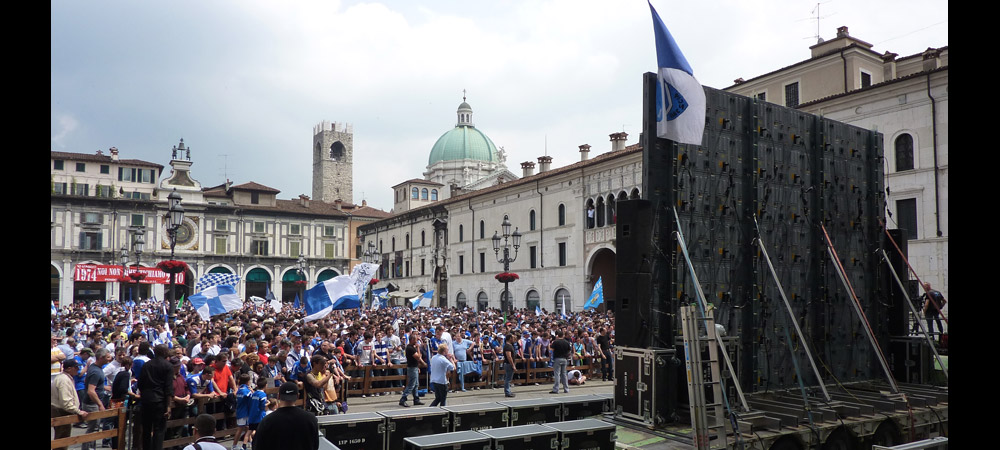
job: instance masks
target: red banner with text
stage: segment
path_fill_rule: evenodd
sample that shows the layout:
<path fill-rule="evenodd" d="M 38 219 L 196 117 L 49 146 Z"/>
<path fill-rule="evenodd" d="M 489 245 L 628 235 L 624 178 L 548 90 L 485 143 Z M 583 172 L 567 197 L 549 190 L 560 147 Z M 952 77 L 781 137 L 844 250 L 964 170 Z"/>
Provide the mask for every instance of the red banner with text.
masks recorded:
<path fill-rule="evenodd" d="M 136 282 L 135 278 L 139 278 L 137 282 L 145 284 L 169 284 L 171 275 L 155 267 L 127 267 L 124 271 L 122 266 L 111 265 L 77 264 L 74 270 L 74 281 L 83 282 Z M 185 272 L 175 274 L 175 284 L 185 284 Z M 136 273 L 141 274 L 136 277 L 130 276 Z"/>

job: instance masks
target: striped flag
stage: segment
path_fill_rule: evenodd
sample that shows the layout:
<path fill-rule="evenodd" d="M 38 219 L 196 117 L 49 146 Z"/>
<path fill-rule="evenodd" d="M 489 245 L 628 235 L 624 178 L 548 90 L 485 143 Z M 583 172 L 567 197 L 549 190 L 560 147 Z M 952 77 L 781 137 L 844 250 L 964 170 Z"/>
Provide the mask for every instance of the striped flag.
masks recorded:
<path fill-rule="evenodd" d="M 306 316 L 303 320 L 307 322 L 323 318 L 335 309 L 354 309 L 360 307 L 360 300 L 359 295 L 350 276 L 346 275 L 342 275 L 319 283 L 306 291 L 304 300 Z"/>
<path fill-rule="evenodd" d="M 231 273 L 207 273 L 201 277 L 195 286 L 196 289 L 201 290 L 217 285 L 227 285 L 234 286 L 239 282 L 240 278 L 239 276 Z"/>

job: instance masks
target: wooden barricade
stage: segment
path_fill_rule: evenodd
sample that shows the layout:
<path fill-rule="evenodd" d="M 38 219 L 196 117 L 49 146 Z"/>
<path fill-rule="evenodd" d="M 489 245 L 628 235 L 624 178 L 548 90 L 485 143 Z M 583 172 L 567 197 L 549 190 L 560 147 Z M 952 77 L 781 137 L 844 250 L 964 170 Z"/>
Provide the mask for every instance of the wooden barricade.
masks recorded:
<path fill-rule="evenodd" d="M 50 419 L 50 427 L 70 424 L 69 425 L 112 417 L 117 417 L 116 428 L 109 430 L 99 431 L 92 433 L 52 440 L 50 443 L 50 448 L 60 448 L 92 441 L 117 437 L 120 448 L 125 441 L 127 414 L 126 408 L 122 407 L 110 408 L 103 411 L 89 413 L 86 419 L 82 419 L 77 415 L 68 415 Z"/>

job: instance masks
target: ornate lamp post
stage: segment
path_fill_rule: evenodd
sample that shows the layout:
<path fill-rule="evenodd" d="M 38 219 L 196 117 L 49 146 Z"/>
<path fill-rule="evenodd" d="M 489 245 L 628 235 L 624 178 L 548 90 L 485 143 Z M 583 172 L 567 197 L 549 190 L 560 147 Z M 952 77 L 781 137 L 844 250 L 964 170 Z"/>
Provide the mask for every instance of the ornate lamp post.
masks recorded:
<path fill-rule="evenodd" d="M 120 285 L 119 302 L 122 303 L 124 302 L 124 289 L 126 281 L 126 274 L 128 261 L 128 257 L 129 253 L 128 248 L 123 244 L 120 250 L 120 257 L 123 268 L 122 274 L 120 278 Z"/>
<path fill-rule="evenodd" d="M 137 292 L 139 287 L 139 282 L 144 276 L 144 274 L 138 270 L 141 266 L 141 256 L 144 250 L 144 227 L 138 227 L 132 230 L 133 235 L 132 248 L 136 256 L 136 262 L 134 266 L 135 270 L 128 275 L 136 284 Z M 127 257 L 125 259 L 127 262 Z"/>
<path fill-rule="evenodd" d="M 374 242 L 370 241 L 367 244 L 367 248 L 363 255 L 363 261 L 366 263 L 374 264 L 378 262 L 378 254 L 377 254 Z M 373 283 L 370 283 L 369 286 L 367 298 L 369 307 L 373 304 Z M 373 281 L 377 282 L 377 278 L 373 278 Z"/>
<path fill-rule="evenodd" d="M 174 189 L 168 196 L 168 214 L 166 218 L 166 229 L 170 244 L 170 261 L 174 260 L 177 231 L 180 227 L 182 223 L 184 214 L 184 209 L 181 205 L 181 197 Z M 176 309 L 175 277 L 177 272 L 174 270 L 169 270 L 170 276 L 170 291 L 168 317 L 168 322 L 174 322 Z"/>
<path fill-rule="evenodd" d="M 296 283 L 301 287 L 300 294 L 300 299 L 304 300 L 304 293 L 307 286 L 307 282 L 305 274 L 306 268 L 306 260 L 301 252 L 297 261 L 297 268 L 300 278 L 300 282 Z"/>
<path fill-rule="evenodd" d="M 498 280 L 504 283 L 504 293 L 501 302 L 501 308 L 505 314 L 512 309 L 509 290 L 509 282 L 516 278 L 516 275 L 509 273 L 510 265 L 516 258 L 520 243 L 521 235 L 516 227 L 512 235 L 510 232 L 511 224 L 506 216 L 501 224 L 503 233 L 502 237 L 503 241 L 503 245 L 501 246 L 501 237 L 496 231 L 492 238 L 493 246 L 498 262 L 503 263 L 505 277 L 498 277 Z M 514 250 L 513 258 L 510 254 L 511 243 Z M 503 256 L 500 258 L 500 250 L 503 249 Z M 510 238 L 511 242 L 507 242 Z"/>

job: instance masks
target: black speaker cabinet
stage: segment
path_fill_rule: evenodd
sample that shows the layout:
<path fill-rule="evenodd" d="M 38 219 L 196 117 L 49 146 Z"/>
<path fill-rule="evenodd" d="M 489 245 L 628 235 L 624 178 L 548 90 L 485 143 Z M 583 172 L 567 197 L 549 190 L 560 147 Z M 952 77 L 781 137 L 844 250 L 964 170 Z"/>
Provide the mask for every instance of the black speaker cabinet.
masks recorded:
<path fill-rule="evenodd" d="M 677 421 L 676 375 L 680 362 L 675 356 L 676 349 L 616 347 L 614 364 L 615 376 L 615 417 L 651 428 Z"/>
<path fill-rule="evenodd" d="M 501 428 L 509 426 L 509 407 L 494 402 L 478 403 L 441 407 L 450 413 L 450 423 L 454 432 L 463 431 L 476 431 L 495 428 Z"/>
<path fill-rule="evenodd" d="M 447 433 L 450 431 L 449 424 L 449 412 L 439 407 L 425 407 L 421 408 L 411 408 L 385 411 L 377 413 L 387 418 L 386 431 L 387 450 L 404 450 L 404 438 Z"/>
<path fill-rule="evenodd" d="M 653 323 L 651 290 L 652 286 L 652 276 L 648 273 L 627 273 L 619 272 L 617 276 L 616 294 L 618 298 L 615 305 L 615 345 L 621 347 L 645 348 L 650 346 L 651 342 L 650 329 Z"/>
<path fill-rule="evenodd" d="M 404 439 L 405 445 L 405 450 L 492 450 L 492 446 L 491 439 L 487 436 L 475 431 L 461 431 L 456 432 L 417 437 L 408 437 Z"/>
<path fill-rule="evenodd" d="M 489 437 L 493 445 L 493 449 L 512 450 L 559 449 L 558 430 L 541 425 L 534 424 L 495 429 L 483 430 L 478 432 Z"/>
<path fill-rule="evenodd" d="M 509 408 L 510 426 L 516 426 L 534 424 L 541 424 L 553 422 L 558 422 L 562 420 L 562 405 L 557 401 L 545 398 L 533 399 L 517 400 L 496 402 Z"/>
<path fill-rule="evenodd" d="M 385 417 L 377 413 L 365 412 L 334 415 L 324 415 L 317 418 L 320 432 L 331 444 L 340 449 L 347 450 L 383 449 L 385 445 Z"/>
<path fill-rule="evenodd" d="M 557 430 L 561 450 L 615 450 L 616 432 L 617 426 L 611 423 L 596 419 L 583 419 L 552 424 L 548 424 L 544 426 Z"/>
<path fill-rule="evenodd" d="M 649 200 L 639 199 L 634 200 L 624 200 L 617 203 L 616 239 L 615 243 L 616 253 L 616 270 L 619 274 L 624 273 L 647 273 L 651 272 L 653 229 L 652 218 L 653 209 Z M 619 281 L 618 286 L 622 286 Z"/>

